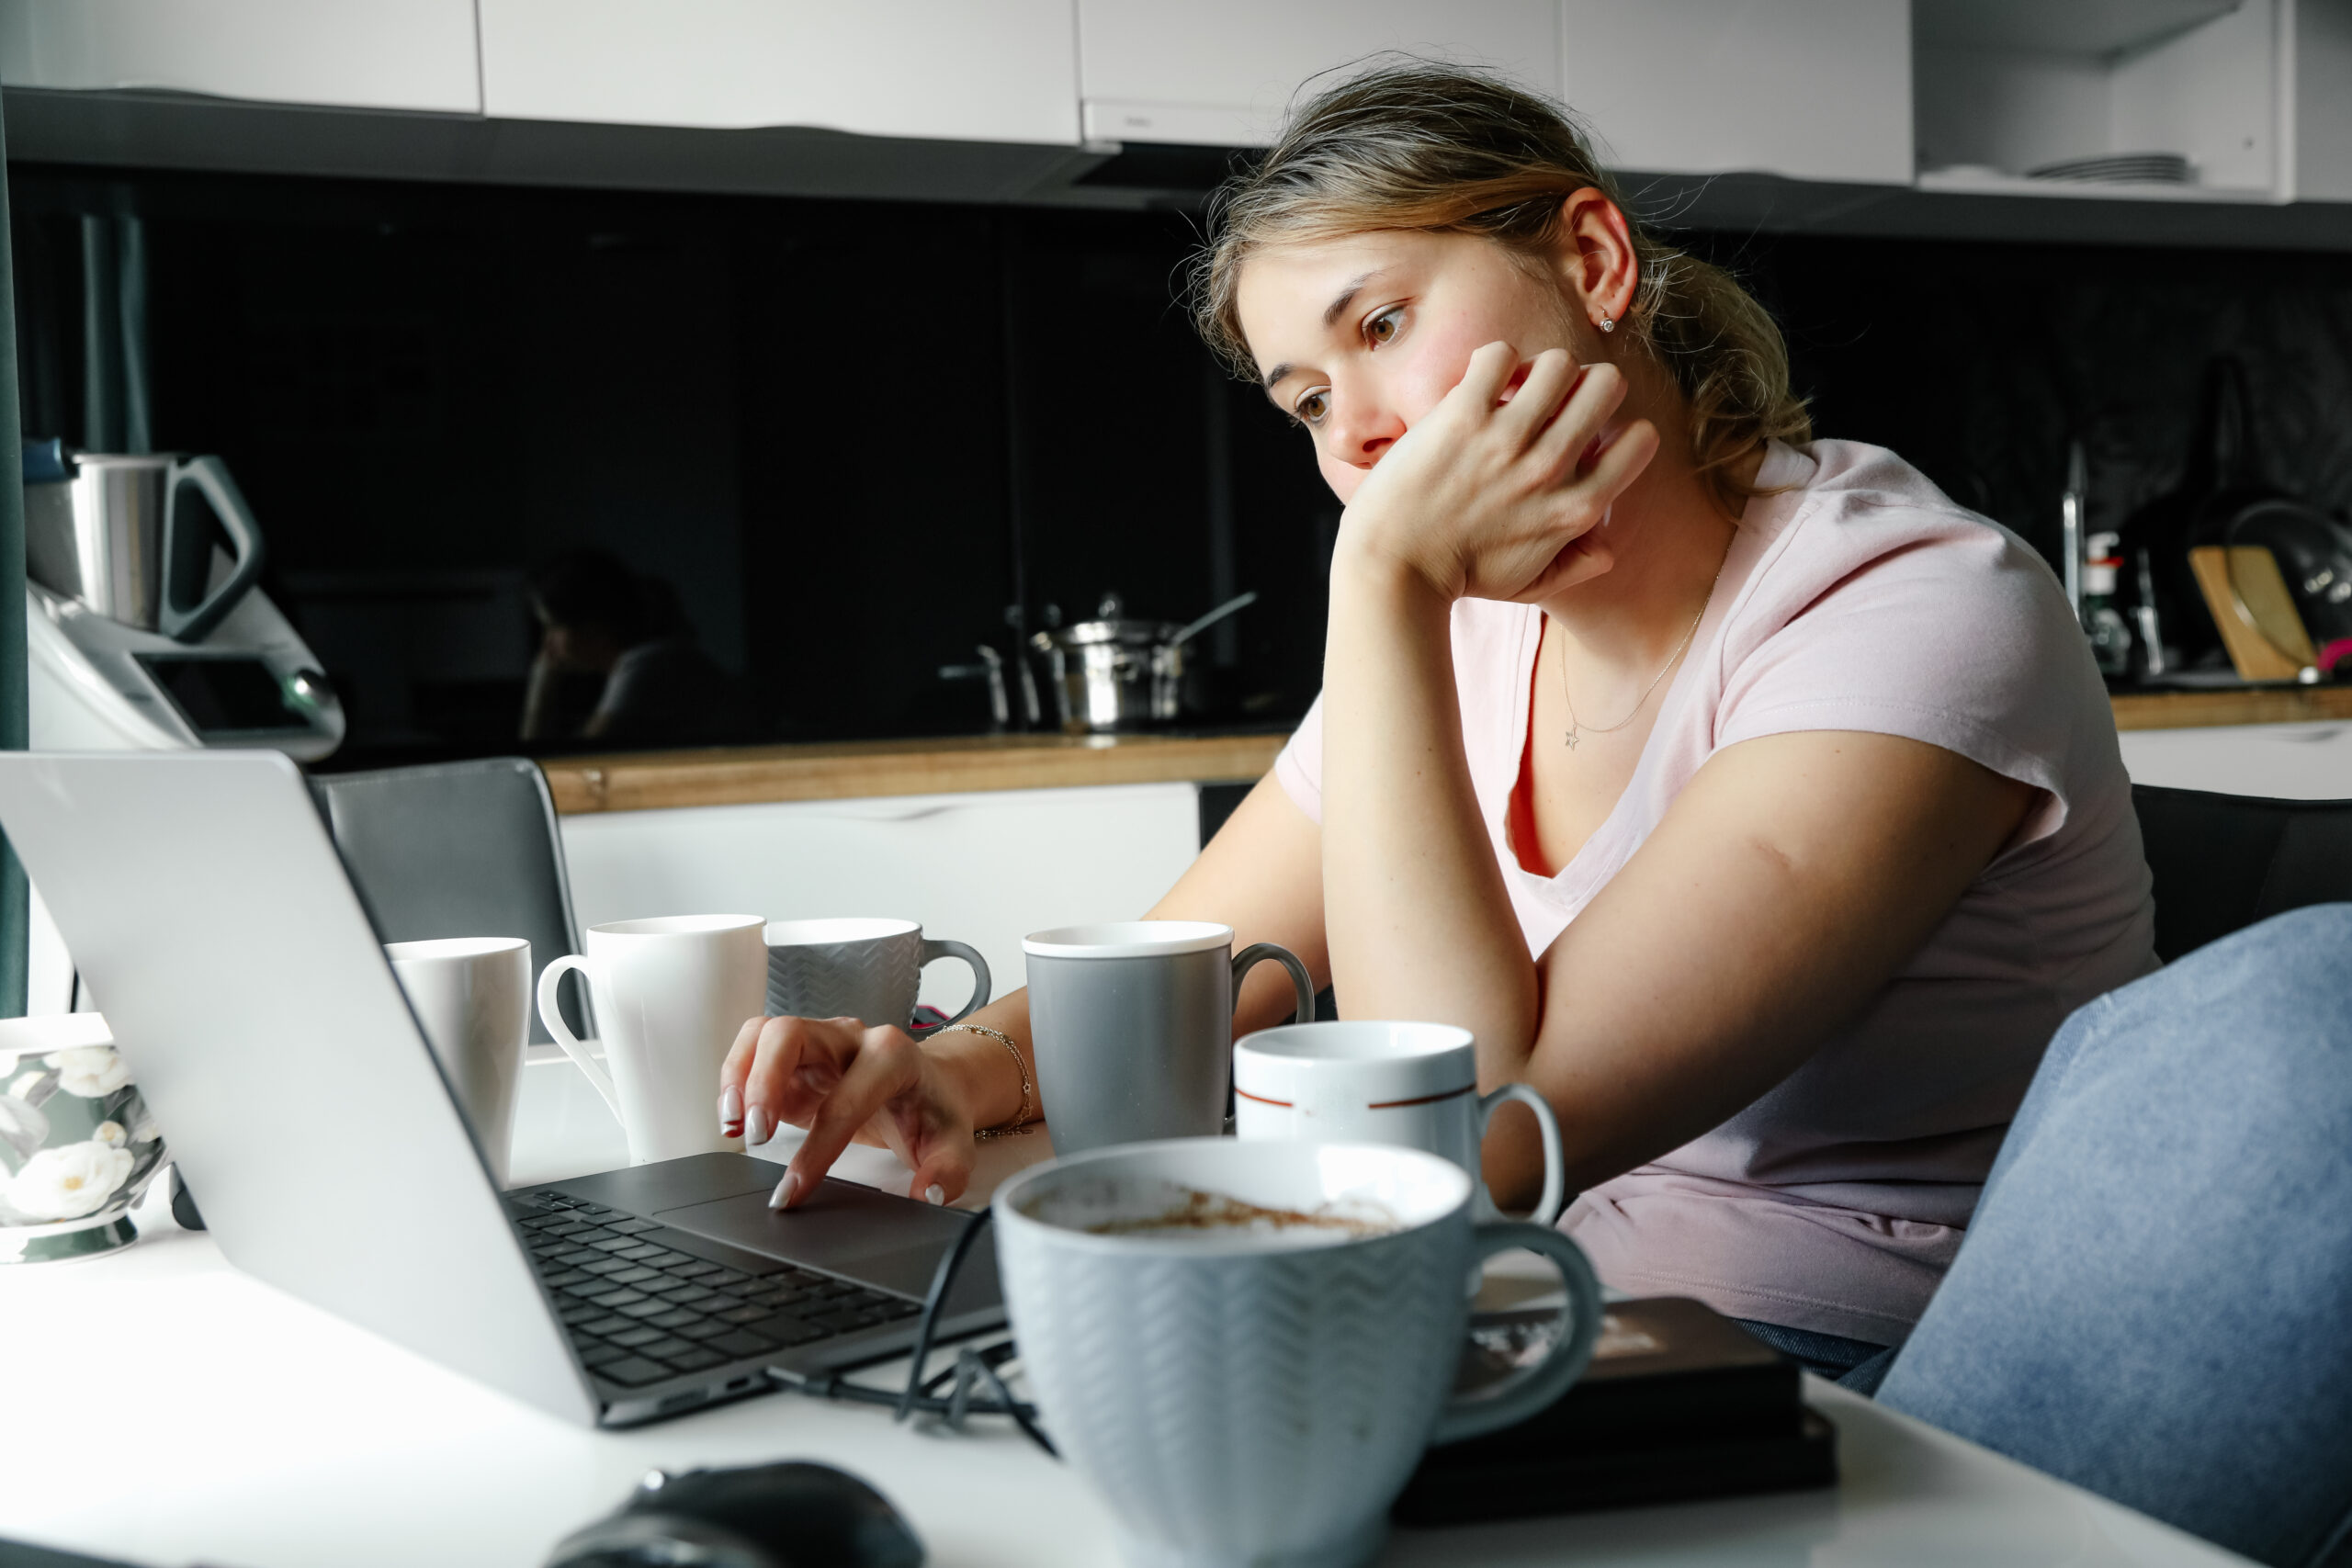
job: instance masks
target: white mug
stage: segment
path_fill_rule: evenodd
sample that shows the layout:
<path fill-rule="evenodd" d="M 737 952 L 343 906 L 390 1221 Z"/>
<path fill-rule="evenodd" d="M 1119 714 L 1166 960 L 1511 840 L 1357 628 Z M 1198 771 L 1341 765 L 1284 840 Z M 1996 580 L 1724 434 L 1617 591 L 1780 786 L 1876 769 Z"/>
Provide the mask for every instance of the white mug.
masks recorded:
<path fill-rule="evenodd" d="M 531 997 L 531 948 L 521 938 L 457 938 L 390 943 L 384 951 L 499 1186 L 507 1184 L 516 1094 L 526 1043 Z"/>
<path fill-rule="evenodd" d="M 1506 1100 L 1519 1100 L 1535 1113 L 1545 1162 L 1544 1188 L 1531 1219 L 1545 1226 L 1557 1221 L 1566 1199 L 1562 1145 L 1555 1115 L 1538 1091 L 1515 1082 L 1481 1098 L 1476 1089 L 1475 1037 L 1467 1031 L 1442 1023 L 1351 1021 L 1295 1023 L 1248 1035 L 1234 1049 L 1236 1133 L 1239 1138 L 1385 1144 L 1427 1150 L 1461 1165 L 1477 1183 L 1480 1220 L 1501 1217 L 1480 1179 L 1482 1139 L 1495 1111 Z"/>
<path fill-rule="evenodd" d="M 561 957 L 548 964 L 537 984 L 537 1007 L 551 1037 L 587 1076 L 623 1125 L 633 1165 L 701 1153 L 740 1150 L 741 1143 L 719 1136 L 713 1110 L 721 1063 L 745 1021 L 761 1014 L 766 971 L 763 916 L 707 915 L 645 919 L 593 926 L 585 934 L 585 954 Z M 575 968 L 584 976 L 609 1071 L 599 1066 L 564 1024 L 557 998 L 560 978 Z"/>
<path fill-rule="evenodd" d="M 992 1204 L 1007 1311 L 1045 1426 L 1066 1461 L 1108 1502 L 1132 1568 L 1232 1568 L 1240 1563 L 1350 1568 L 1374 1556 L 1385 1533 L 1387 1509 L 1428 1445 L 1475 1437 L 1522 1420 L 1558 1399 L 1588 1364 L 1601 1318 L 1600 1287 L 1581 1250 L 1560 1231 L 1521 1223 L 1472 1224 L 1474 1180 L 1455 1164 L 1420 1151 L 1384 1146 L 1195 1138 L 1123 1145 L 1057 1159 L 1019 1174 L 999 1189 Z M 1548 1258 L 1562 1273 L 1568 1317 L 1547 1354 L 1480 1396 L 1453 1396 L 1470 1308 L 1459 1283 L 1486 1255 L 1521 1247 Z"/>

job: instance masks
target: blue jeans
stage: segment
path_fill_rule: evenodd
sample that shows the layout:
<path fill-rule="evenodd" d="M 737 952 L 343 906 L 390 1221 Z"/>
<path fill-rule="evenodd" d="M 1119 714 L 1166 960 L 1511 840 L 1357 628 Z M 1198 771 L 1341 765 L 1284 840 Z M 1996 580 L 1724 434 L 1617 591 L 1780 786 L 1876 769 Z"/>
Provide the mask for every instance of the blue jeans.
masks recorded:
<path fill-rule="evenodd" d="M 2351 1562 L 2352 1486 L 2352 903 L 2291 911 L 2210 945 L 2076 1011 L 2056 1035 L 2002 1148 L 1954 1266 L 1879 1387 L 1883 1403 L 2256 1559 L 2278 1565 Z"/>

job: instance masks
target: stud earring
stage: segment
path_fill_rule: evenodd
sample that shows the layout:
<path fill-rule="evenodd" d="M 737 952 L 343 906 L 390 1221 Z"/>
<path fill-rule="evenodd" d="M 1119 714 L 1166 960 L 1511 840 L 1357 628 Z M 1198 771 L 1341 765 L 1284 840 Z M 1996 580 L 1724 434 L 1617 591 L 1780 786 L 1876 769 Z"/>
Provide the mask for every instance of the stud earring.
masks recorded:
<path fill-rule="evenodd" d="M 1601 315 L 1599 324 L 1600 331 L 1605 334 L 1613 333 L 1616 323 L 1615 320 L 1605 313 Z"/>

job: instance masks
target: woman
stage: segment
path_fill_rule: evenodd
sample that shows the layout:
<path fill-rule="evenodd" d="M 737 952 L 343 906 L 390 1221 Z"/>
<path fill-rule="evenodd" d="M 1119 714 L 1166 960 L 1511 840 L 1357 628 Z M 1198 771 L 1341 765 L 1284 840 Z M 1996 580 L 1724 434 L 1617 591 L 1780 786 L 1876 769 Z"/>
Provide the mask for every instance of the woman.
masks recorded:
<path fill-rule="evenodd" d="M 1999 1143 L 2053 1029 L 2077 1004 L 2154 968 L 2148 880 L 2103 687 L 2052 574 L 2015 536 L 1954 505 L 1891 452 L 1810 437 L 1776 329 L 1731 279 L 1645 234 L 1556 107 L 1495 80 L 1416 64 L 1360 77 L 1307 103 L 1261 164 L 1223 191 L 1197 281 L 1205 335 L 1304 429 L 1344 513 L 1334 558 L 1324 693 L 1275 766 L 1152 915 L 1216 920 L 1297 952 L 1351 1016 L 1447 1021 L 1476 1032 L 1482 1089 L 1524 1079 L 1556 1109 L 1579 1201 L 1564 1221 L 1612 1285 L 1701 1297 L 1833 1373 L 1902 1341 L 1951 1258 Z M 810 1128 L 776 1195 L 789 1205 L 855 1135 L 895 1145 L 936 1201 L 962 1190 L 975 1136 L 1029 1108 L 1025 997 L 1017 993 L 929 1042 L 797 1019 L 748 1024 L 723 1073 L 721 1120 Z M 1532 1194 L 1541 1168 L 1532 1120 L 1496 1122 L 1485 1174 L 1500 1201 Z M 1236 1008 L 1239 1031 L 1280 1022 L 1287 987 L 1261 970 Z"/>

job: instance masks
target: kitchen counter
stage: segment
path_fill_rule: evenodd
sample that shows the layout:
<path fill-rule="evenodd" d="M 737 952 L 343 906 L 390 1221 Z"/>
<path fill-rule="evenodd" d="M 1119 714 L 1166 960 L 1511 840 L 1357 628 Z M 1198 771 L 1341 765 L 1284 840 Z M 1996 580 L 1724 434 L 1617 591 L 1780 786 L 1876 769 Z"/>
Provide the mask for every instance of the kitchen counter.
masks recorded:
<path fill-rule="evenodd" d="M 1088 737 L 1035 734 L 807 744 L 550 759 L 542 762 L 559 813 L 569 815 L 674 807 L 1138 784 L 1257 779 L 1266 772 L 1287 738 L 1283 732 L 1220 735 L 1142 735 Z"/>
<path fill-rule="evenodd" d="M 2111 697 L 2119 730 L 2132 731 L 2352 719 L 2352 683 L 2312 686 L 2276 685 L 2115 694 Z"/>
<path fill-rule="evenodd" d="M 1283 733 L 1075 736 L 1032 734 L 837 742 L 561 758 L 542 762 L 559 812 L 568 816 L 660 808 L 1155 783 L 1253 780 L 1264 774 L 1287 738 Z M 2314 687 L 2278 686 L 2119 694 L 2112 698 L 2118 729 L 2129 731 L 2352 719 L 2352 684 Z"/>

